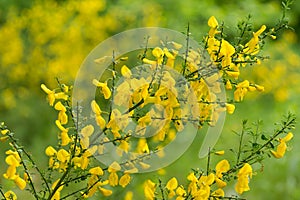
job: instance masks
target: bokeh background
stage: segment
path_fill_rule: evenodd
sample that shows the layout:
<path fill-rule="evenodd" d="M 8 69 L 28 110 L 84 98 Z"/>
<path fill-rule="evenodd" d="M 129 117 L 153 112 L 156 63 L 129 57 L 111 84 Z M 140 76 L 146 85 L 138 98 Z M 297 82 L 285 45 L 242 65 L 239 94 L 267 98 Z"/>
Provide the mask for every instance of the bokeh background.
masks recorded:
<path fill-rule="evenodd" d="M 43 153 L 46 146 L 50 144 L 55 144 L 57 130 L 54 124 L 56 114 L 47 104 L 44 93 L 40 90 L 40 84 L 45 83 L 51 88 L 56 86 L 56 77 L 66 84 L 72 85 L 78 69 L 86 56 L 98 43 L 115 34 L 128 29 L 147 26 L 159 26 L 184 32 L 189 22 L 193 39 L 200 42 L 208 30 L 207 23 L 208 18 L 213 15 L 220 21 L 225 23 L 225 30 L 229 37 L 237 33 L 236 24 L 251 14 L 253 27 L 257 30 L 263 23 L 269 27 L 274 26 L 281 16 L 281 0 L 235 0 L 229 1 L 207 0 L 167 0 L 163 1 L 155 0 L 142 1 L 120 0 L 54 0 L 42 1 L 0 0 L 0 121 L 4 121 L 16 134 L 22 144 L 40 161 L 39 165 L 46 166 L 47 160 Z M 277 40 L 268 40 L 263 50 L 263 55 L 268 55 L 271 59 L 259 65 L 251 67 L 243 72 L 250 80 L 265 86 L 265 93 L 248 95 L 242 104 L 238 104 L 234 115 L 227 116 L 223 133 L 216 147 L 218 149 L 227 149 L 238 140 L 232 130 L 239 131 L 241 127 L 241 119 L 247 119 L 251 122 L 263 119 L 265 131 L 272 131 L 275 122 L 289 111 L 296 113 L 299 119 L 300 94 L 300 51 L 299 47 L 300 15 L 300 4 L 296 0 L 287 16 L 294 31 L 287 30 L 279 34 Z M 299 127 L 294 132 L 295 137 L 291 144 L 291 149 L 284 158 L 279 160 L 273 159 L 266 160 L 263 172 L 258 171 L 251 182 L 251 191 L 246 193 L 241 196 L 248 199 L 300 199 L 300 142 Z M 206 160 L 194 160 L 198 152 L 202 137 L 202 129 L 191 147 L 183 157 L 160 173 L 168 177 L 177 176 L 182 181 L 192 168 L 204 167 Z M 0 143 L 0 172 L 4 171 L 6 167 L 4 160 L 4 150 L 10 148 L 5 144 Z M 138 185 L 143 178 L 154 174 L 145 174 L 136 177 L 128 190 L 143 190 Z M 10 183 L 4 180 L 1 175 L 0 184 L 4 187 L 9 187 Z M 120 191 L 120 198 L 126 192 Z"/>

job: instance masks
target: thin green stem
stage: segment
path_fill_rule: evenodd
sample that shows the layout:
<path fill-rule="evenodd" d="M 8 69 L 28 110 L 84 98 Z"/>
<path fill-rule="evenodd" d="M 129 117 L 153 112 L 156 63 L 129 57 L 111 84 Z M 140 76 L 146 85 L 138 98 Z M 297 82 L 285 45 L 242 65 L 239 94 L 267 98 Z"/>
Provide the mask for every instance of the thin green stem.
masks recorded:
<path fill-rule="evenodd" d="M 243 125 L 242 132 L 241 132 L 239 144 L 238 151 L 236 164 L 238 164 L 240 159 L 240 157 L 242 150 L 243 139 L 246 127 L 246 125 L 247 121 L 245 121 L 247 120 L 243 121 Z"/>

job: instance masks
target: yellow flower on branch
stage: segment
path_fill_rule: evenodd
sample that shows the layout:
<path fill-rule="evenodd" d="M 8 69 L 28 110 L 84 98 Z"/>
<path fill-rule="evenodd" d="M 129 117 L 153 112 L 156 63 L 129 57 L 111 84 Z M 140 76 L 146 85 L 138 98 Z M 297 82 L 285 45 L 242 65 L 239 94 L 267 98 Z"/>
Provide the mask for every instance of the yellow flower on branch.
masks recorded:
<path fill-rule="evenodd" d="M 12 191 L 10 190 L 4 193 L 4 197 L 9 200 L 17 200 L 17 195 Z"/>
<path fill-rule="evenodd" d="M 248 191 L 250 190 L 249 183 L 250 178 L 252 178 L 252 168 L 250 164 L 246 163 L 244 165 L 239 171 L 237 177 L 238 175 L 238 181 L 236 185 L 235 184 L 235 189 L 237 193 L 241 194 L 246 191 Z"/>
<path fill-rule="evenodd" d="M 211 29 L 209 31 L 209 35 L 210 37 L 214 37 L 215 34 L 219 32 L 217 31 L 218 23 L 217 19 L 213 16 L 211 16 L 208 21 L 208 25 Z"/>
<path fill-rule="evenodd" d="M 69 130 L 63 127 L 60 122 L 61 121 L 57 120 L 55 122 L 57 126 L 60 130 L 61 132 L 60 136 L 61 140 L 61 145 L 64 146 L 68 145 L 71 141 L 70 136 L 69 138 L 68 132 Z"/>
<path fill-rule="evenodd" d="M 53 106 L 56 99 L 59 99 L 68 100 L 68 95 L 67 95 L 63 92 L 55 93 L 55 91 L 53 90 L 49 90 L 51 89 L 47 88 L 45 84 L 41 84 L 41 87 L 44 92 L 48 95 L 47 98 L 50 106 Z"/>
<path fill-rule="evenodd" d="M 253 37 L 250 40 L 245 46 L 244 53 L 250 54 L 253 55 L 257 54 L 259 51 L 259 36 L 265 31 L 266 27 L 265 25 L 262 25 L 260 29 L 256 32 L 253 33 Z"/>
<path fill-rule="evenodd" d="M 131 179 L 130 175 L 127 173 L 126 173 L 120 178 L 119 183 L 119 185 L 123 187 L 124 188 L 125 187 L 130 183 Z"/>
<path fill-rule="evenodd" d="M 60 102 L 60 101 L 56 103 L 54 107 L 55 109 L 59 111 L 58 115 L 58 119 L 61 124 L 67 124 L 68 120 L 68 115 L 66 113 L 67 110 L 65 106 Z"/>
<path fill-rule="evenodd" d="M 279 139 L 280 142 L 278 146 L 277 147 L 276 151 L 271 150 L 272 155 L 276 158 L 282 158 L 284 155 L 286 151 L 287 147 L 287 146 L 286 142 L 290 141 L 293 137 L 293 135 L 290 131 L 284 138 Z"/>
<path fill-rule="evenodd" d="M 123 65 L 121 69 L 121 72 L 122 76 L 128 79 L 130 79 L 130 78 L 132 74 L 131 70 L 125 65 Z"/>
<path fill-rule="evenodd" d="M 152 181 L 148 179 L 145 183 L 144 186 L 144 193 L 146 200 L 154 200 L 155 198 L 155 194 L 156 184 L 152 182 Z"/>
<path fill-rule="evenodd" d="M 19 189 L 24 190 L 26 186 L 26 181 L 17 175 L 14 179 L 13 179 L 15 183 L 19 188 Z"/>
<path fill-rule="evenodd" d="M 105 99 L 109 99 L 111 96 L 111 90 L 108 88 L 107 83 L 108 82 L 102 83 L 95 79 L 92 80 L 94 81 L 92 81 L 94 85 L 100 88 L 102 93 L 103 93 Z"/>
<path fill-rule="evenodd" d="M 171 198 L 175 196 L 176 194 L 174 190 L 178 187 L 178 182 L 176 178 L 174 177 L 170 179 L 167 183 L 165 187 L 166 187 L 169 192 L 168 197 L 169 198 Z"/>

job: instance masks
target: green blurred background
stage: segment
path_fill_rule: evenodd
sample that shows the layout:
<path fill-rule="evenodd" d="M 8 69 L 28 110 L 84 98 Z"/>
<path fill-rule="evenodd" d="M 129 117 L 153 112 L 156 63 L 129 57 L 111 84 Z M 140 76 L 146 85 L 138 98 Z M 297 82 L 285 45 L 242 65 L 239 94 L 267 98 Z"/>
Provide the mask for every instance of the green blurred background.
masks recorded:
<path fill-rule="evenodd" d="M 251 13 L 253 26 L 257 29 L 264 23 L 268 27 L 274 26 L 281 16 L 281 0 L 236 0 L 228 1 L 206 0 L 201 1 L 193 0 L 167 0 L 163 1 L 155 0 L 142 1 L 120 0 L 85 0 L 81 1 L 55 0 L 42 1 L 0 0 L 0 121 L 4 121 L 15 132 L 22 143 L 39 159 L 42 166 L 47 164 L 46 156 L 42 153 L 48 144 L 55 144 L 57 130 L 54 124 L 56 113 L 48 105 L 45 99 L 45 95 L 40 88 L 40 83 L 45 83 L 51 88 L 56 86 L 56 76 L 64 83 L 71 85 L 84 58 L 100 42 L 112 35 L 128 29 L 147 26 L 159 26 L 184 32 L 189 22 L 193 38 L 200 42 L 208 31 L 207 22 L 208 18 L 213 15 L 220 21 L 225 21 L 225 30 L 229 37 L 237 33 L 236 24 Z M 234 115 L 227 116 L 223 133 L 216 147 L 218 149 L 228 149 L 237 138 L 231 130 L 241 130 L 241 119 L 249 119 L 249 121 L 264 120 L 265 130 L 272 131 L 273 124 L 289 111 L 296 113 L 299 119 L 300 68 L 299 63 L 300 58 L 299 39 L 298 33 L 300 29 L 300 4 L 296 0 L 287 16 L 294 31 L 283 31 L 275 41 L 269 40 L 263 50 L 263 55 L 269 55 L 271 59 L 258 66 L 251 67 L 243 72 L 252 81 L 265 86 L 266 91 L 262 94 L 248 95 L 242 104 L 238 104 Z M 300 193 L 300 151 L 298 129 L 294 131 L 295 136 L 291 145 L 291 150 L 284 158 L 279 160 L 271 159 L 266 161 L 263 173 L 257 172 L 250 184 L 251 191 L 242 195 L 248 199 L 300 199 Z M 194 161 L 201 143 L 201 134 L 202 130 L 189 150 L 184 156 L 165 170 L 165 177 L 177 176 L 183 180 L 191 168 L 205 167 L 205 160 Z M 4 161 L 4 150 L 10 148 L 1 142 L 0 167 L 1 174 L 6 168 Z M 135 184 L 141 179 L 152 174 L 136 176 L 128 190 L 136 188 Z M 11 183 L 4 181 L 1 175 L 0 183 L 7 188 Z M 125 195 L 124 190 L 119 196 Z"/>

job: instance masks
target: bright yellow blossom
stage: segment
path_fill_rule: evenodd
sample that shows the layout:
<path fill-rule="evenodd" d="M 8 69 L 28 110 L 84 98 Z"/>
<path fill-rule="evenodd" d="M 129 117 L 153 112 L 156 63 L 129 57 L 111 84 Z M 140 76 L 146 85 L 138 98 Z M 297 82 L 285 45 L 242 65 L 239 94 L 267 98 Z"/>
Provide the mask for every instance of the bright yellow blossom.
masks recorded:
<path fill-rule="evenodd" d="M 99 187 L 99 191 L 104 195 L 102 196 L 107 196 L 105 197 L 110 196 L 111 196 L 113 192 L 111 190 L 103 188 L 104 187 Z"/>
<path fill-rule="evenodd" d="M 125 65 L 123 65 L 121 69 L 121 72 L 122 76 L 128 79 L 130 78 L 132 74 L 130 69 Z"/>
<path fill-rule="evenodd" d="M 123 188 L 127 186 L 130 182 L 131 178 L 129 174 L 127 173 L 126 173 L 120 178 L 119 183 L 119 185 L 123 187 Z"/>
<path fill-rule="evenodd" d="M 17 175 L 14 179 L 13 179 L 16 185 L 22 190 L 24 190 L 26 186 L 26 181 Z"/>
<path fill-rule="evenodd" d="M 105 99 L 109 99 L 111 95 L 111 90 L 108 88 L 107 83 L 108 82 L 102 83 L 95 79 L 93 79 L 93 84 L 101 89 L 101 91 L 103 94 Z"/>
<path fill-rule="evenodd" d="M 226 103 L 225 106 L 226 104 L 226 109 L 229 114 L 233 114 L 235 109 L 235 105 L 233 104 Z"/>
<path fill-rule="evenodd" d="M 10 190 L 5 193 L 4 194 L 5 198 L 9 200 L 17 200 L 17 195 L 12 191 Z"/>
<path fill-rule="evenodd" d="M 178 187 L 178 182 L 176 178 L 174 177 L 172 178 L 167 182 L 166 187 L 168 190 L 169 191 L 168 198 L 171 198 L 175 196 L 176 194 L 174 190 Z"/>
<path fill-rule="evenodd" d="M 252 168 L 250 164 L 246 163 L 244 165 L 239 171 L 237 177 L 238 175 L 238 181 L 236 185 L 235 184 L 235 189 L 237 193 L 241 194 L 246 191 L 248 191 L 250 190 L 249 183 L 251 177 L 252 179 Z"/>
<path fill-rule="evenodd" d="M 154 200 L 155 198 L 155 191 L 156 187 L 155 182 L 154 184 L 151 180 L 147 180 L 144 185 L 144 193 L 146 200 Z"/>
<path fill-rule="evenodd" d="M 58 120 L 59 120 L 61 124 L 67 124 L 68 120 L 68 115 L 66 113 L 67 110 L 65 106 L 64 106 L 60 101 L 56 103 L 54 107 L 55 109 L 59 111 L 58 116 Z"/>
<path fill-rule="evenodd" d="M 279 144 L 277 147 L 276 151 L 271 150 L 271 152 L 275 158 L 282 158 L 284 155 L 286 151 L 287 147 L 286 142 L 287 142 L 293 138 L 293 135 L 290 131 L 285 137 L 280 139 L 280 143 Z"/>
<path fill-rule="evenodd" d="M 90 174 L 95 175 L 99 175 L 99 176 L 103 175 L 103 171 L 101 167 L 98 166 L 98 167 L 91 168 L 89 171 Z"/>

